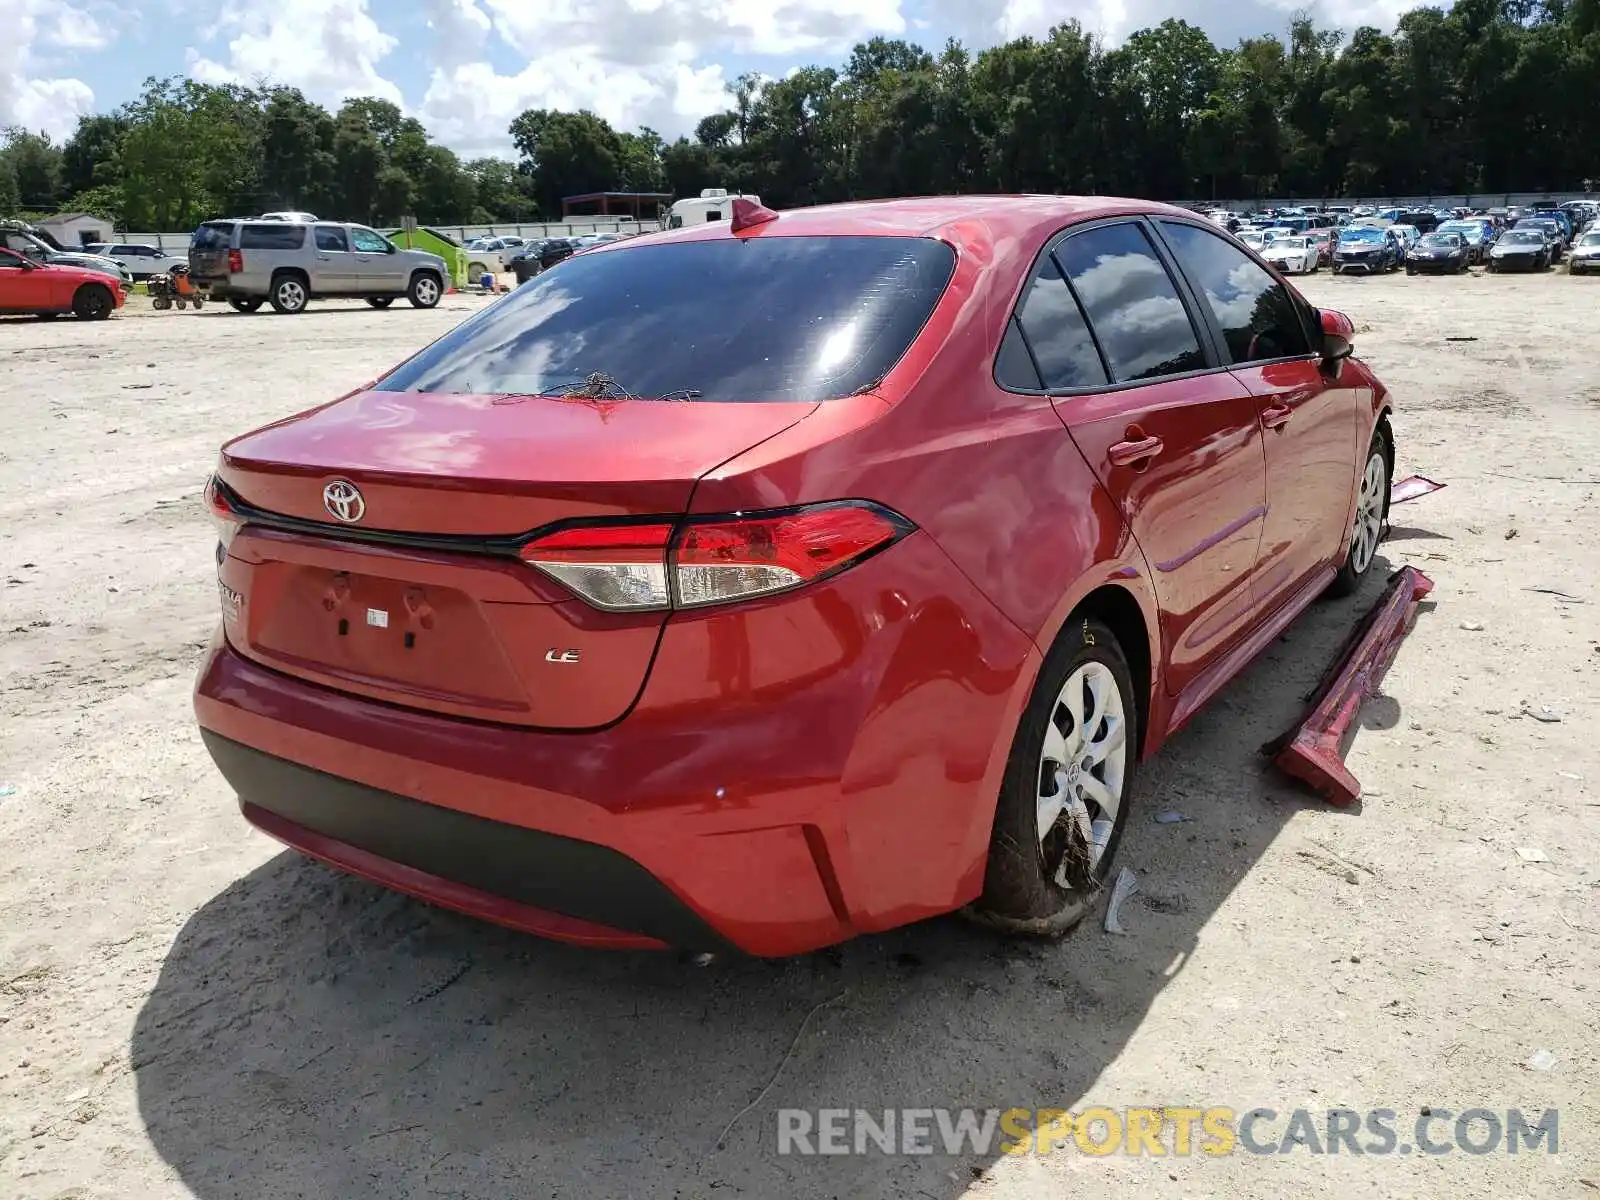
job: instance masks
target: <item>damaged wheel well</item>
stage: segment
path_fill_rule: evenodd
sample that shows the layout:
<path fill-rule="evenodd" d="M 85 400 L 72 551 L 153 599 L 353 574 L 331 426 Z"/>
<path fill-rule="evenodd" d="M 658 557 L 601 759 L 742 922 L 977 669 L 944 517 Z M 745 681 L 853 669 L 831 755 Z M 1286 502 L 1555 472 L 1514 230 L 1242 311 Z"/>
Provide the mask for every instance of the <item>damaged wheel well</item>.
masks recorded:
<path fill-rule="evenodd" d="M 1131 593 L 1120 587 L 1109 585 L 1094 590 L 1074 609 L 1074 616 L 1093 616 L 1100 620 L 1114 633 L 1127 661 L 1134 688 L 1138 718 L 1139 754 L 1141 759 L 1149 727 L 1150 698 L 1152 683 L 1151 642 L 1141 609 Z M 1070 617 L 1066 626 L 1073 624 Z"/>

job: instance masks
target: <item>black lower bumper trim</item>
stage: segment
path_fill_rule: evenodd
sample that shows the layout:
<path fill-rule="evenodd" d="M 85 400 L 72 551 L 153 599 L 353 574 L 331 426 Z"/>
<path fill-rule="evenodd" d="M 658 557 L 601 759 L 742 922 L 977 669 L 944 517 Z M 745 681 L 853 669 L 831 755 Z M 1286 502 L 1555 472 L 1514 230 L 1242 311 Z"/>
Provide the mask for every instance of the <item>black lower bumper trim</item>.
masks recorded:
<path fill-rule="evenodd" d="M 240 799 L 331 839 L 430 874 L 507 899 L 694 950 L 729 951 L 731 946 L 641 864 L 610 847 L 495 821 L 376 789 L 284 760 L 202 729 L 203 743 Z"/>

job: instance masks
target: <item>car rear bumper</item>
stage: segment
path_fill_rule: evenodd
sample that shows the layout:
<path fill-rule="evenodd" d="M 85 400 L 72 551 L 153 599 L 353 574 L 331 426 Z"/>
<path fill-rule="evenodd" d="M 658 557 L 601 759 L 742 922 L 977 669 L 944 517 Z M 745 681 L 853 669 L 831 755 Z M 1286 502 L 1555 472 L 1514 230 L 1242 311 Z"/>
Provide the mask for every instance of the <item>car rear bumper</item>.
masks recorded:
<path fill-rule="evenodd" d="M 576 943 L 617 948 L 663 948 L 670 945 L 702 950 L 726 950 L 729 945 L 638 863 L 607 847 L 478 817 L 444 806 L 425 803 L 308 768 L 202 730 L 203 743 L 240 799 L 241 812 L 252 825 L 309 856 L 398 891 L 515 928 Z"/>
<path fill-rule="evenodd" d="M 960 574 L 926 535 L 919 534 L 827 583 L 767 602 L 677 615 L 669 621 L 648 680 L 631 714 L 609 728 L 580 735 L 509 726 L 392 706 L 296 679 L 248 660 L 217 634 L 196 683 L 195 709 L 209 748 L 252 822 L 312 856 L 438 903 L 544 935 L 593 945 L 732 947 L 757 955 L 790 955 L 958 908 L 980 892 L 995 802 L 1015 729 L 1040 661 L 1036 647 Z"/>

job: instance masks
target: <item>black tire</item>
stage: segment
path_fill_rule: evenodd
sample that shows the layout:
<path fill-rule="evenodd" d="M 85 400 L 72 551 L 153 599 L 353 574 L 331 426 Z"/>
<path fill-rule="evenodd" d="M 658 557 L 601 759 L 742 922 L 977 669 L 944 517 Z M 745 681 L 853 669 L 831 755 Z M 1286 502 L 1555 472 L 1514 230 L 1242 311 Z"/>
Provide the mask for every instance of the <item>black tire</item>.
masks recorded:
<path fill-rule="evenodd" d="M 261 298 L 251 298 L 247 299 L 231 299 L 227 302 L 235 311 L 245 314 L 251 314 L 257 312 L 262 306 L 264 302 Z"/>
<path fill-rule="evenodd" d="M 1128 660 L 1110 629 L 1094 617 L 1074 617 L 1070 619 L 1047 656 L 1015 737 L 998 798 L 983 891 L 968 913 L 982 923 L 1012 935 L 1055 937 L 1066 933 L 1091 913 L 1103 890 L 1135 800 L 1141 728 Z M 1123 781 L 1119 807 L 1100 860 L 1091 868 L 1082 853 L 1084 846 L 1064 811 L 1041 844 L 1036 825 L 1047 726 L 1057 718 L 1057 698 L 1073 674 L 1090 663 L 1106 668 L 1115 682 L 1125 720 Z M 1057 870 L 1070 855 L 1072 887 L 1057 883 Z"/>
<path fill-rule="evenodd" d="M 444 292 L 444 283 L 434 271 L 422 270 L 414 273 L 407 288 L 407 299 L 414 308 L 429 309 L 437 306 Z"/>
<path fill-rule="evenodd" d="M 164 298 L 158 298 L 152 301 L 152 308 L 164 311 L 172 308 L 172 300 Z"/>
<path fill-rule="evenodd" d="M 393 302 L 395 297 L 367 297 L 365 302 L 375 309 L 387 309 Z"/>
<path fill-rule="evenodd" d="M 204 302 L 203 298 L 197 295 L 192 300 L 193 307 L 197 310 L 200 310 L 203 306 Z"/>
<path fill-rule="evenodd" d="M 1416 273 L 1416 269 L 1413 267 L 1408 265 L 1406 268 L 1406 274 L 1409 276 L 1414 276 Z"/>
<path fill-rule="evenodd" d="M 305 278 L 297 274 L 286 272 L 274 277 L 272 281 L 269 296 L 269 301 L 276 312 L 285 315 L 294 315 L 303 312 L 309 300 L 309 287 Z"/>
<path fill-rule="evenodd" d="M 1330 594 L 1337 597 L 1349 596 L 1358 591 L 1376 559 L 1378 546 L 1387 520 L 1394 454 L 1392 434 L 1386 422 L 1380 422 L 1373 436 L 1368 455 L 1363 459 L 1361 473 L 1357 479 L 1357 508 L 1354 522 L 1358 527 L 1363 519 L 1362 490 L 1374 460 L 1381 464 L 1381 482 L 1378 489 L 1377 501 L 1380 505 L 1373 546 L 1362 563 L 1356 536 L 1352 536 L 1352 543 L 1345 560 L 1328 589 Z"/>
<path fill-rule="evenodd" d="M 110 316 L 115 307 L 114 299 L 109 289 L 97 283 L 88 283 L 79 287 L 73 297 L 72 307 L 75 317 L 84 320 L 104 320 Z"/>

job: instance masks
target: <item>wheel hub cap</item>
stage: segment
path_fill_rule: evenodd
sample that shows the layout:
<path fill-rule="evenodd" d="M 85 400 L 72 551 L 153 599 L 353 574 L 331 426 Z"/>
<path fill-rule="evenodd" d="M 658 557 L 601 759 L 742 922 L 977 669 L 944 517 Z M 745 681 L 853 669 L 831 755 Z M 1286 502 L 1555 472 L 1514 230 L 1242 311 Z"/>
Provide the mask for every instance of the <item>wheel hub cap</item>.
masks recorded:
<path fill-rule="evenodd" d="M 1085 888 L 1094 885 L 1107 841 L 1120 813 L 1127 768 L 1126 719 L 1121 693 L 1109 667 L 1091 661 L 1074 670 L 1064 684 L 1047 723 L 1040 762 L 1036 820 L 1040 850 L 1048 875 L 1063 887 Z"/>

